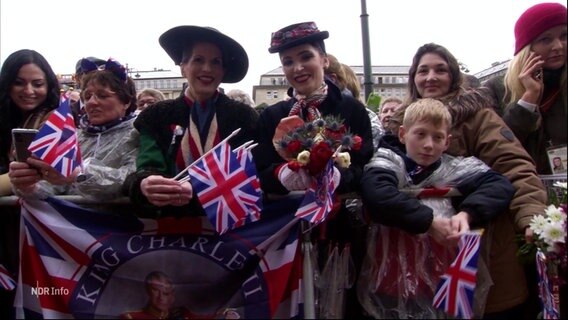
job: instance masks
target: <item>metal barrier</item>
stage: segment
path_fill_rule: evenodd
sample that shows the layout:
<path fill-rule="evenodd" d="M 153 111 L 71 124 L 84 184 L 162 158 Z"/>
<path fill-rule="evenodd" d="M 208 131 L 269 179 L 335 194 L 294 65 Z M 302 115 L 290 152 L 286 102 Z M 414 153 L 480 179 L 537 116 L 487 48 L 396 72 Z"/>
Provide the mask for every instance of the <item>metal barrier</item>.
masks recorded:
<path fill-rule="evenodd" d="M 56 198 L 72 202 L 76 204 L 101 204 L 100 200 L 89 199 L 81 196 L 75 195 L 58 195 L 60 196 L 55 196 Z M 6 196 L 0 197 L 0 206 L 13 206 L 18 204 L 19 198 L 20 197 L 12 195 L 13 196 Z M 126 204 L 130 203 L 130 199 L 126 197 L 120 198 L 104 202 L 104 204 Z"/>
<path fill-rule="evenodd" d="M 568 178 L 566 174 L 556 174 L 554 175 L 539 175 L 547 191 L 554 190 L 558 193 L 558 188 L 553 186 L 555 182 L 567 182 Z M 54 197 L 78 204 L 101 204 L 101 201 L 86 198 L 77 195 L 60 195 Z M 19 197 L 13 195 L 11 196 L 4 196 L 0 197 L 0 206 L 10 206 L 17 205 Z M 269 199 L 277 199 L 284 198 L 288 196 L 295 196 L 300 195 L 304 192 L 296 191 L 286 195 L 264 195 Z M 126 204 L 130 203 L 130 199 L 126 197 L 120 198 L 104 202 L 104 204 Z M 350 194 L 341 195 L 341 199 L 359 199 L 360 195 L 353 193 L 348 193 Z M 451 197 L 453 194 L 449 194 Z"/>

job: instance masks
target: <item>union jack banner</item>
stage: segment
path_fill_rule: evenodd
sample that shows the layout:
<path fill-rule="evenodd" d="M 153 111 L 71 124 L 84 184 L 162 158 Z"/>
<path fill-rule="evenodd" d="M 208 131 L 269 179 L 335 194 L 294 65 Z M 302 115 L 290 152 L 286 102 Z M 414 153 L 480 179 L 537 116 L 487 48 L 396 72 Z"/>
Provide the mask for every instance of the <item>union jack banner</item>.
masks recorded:
<path fill-rule="evenodd" d="M 22 222 L 20 272 L 16 295 L 16 319 L 60 319 L 77 318 L 81 319 L 156 318 L 154 300 L 150 297 L 148 276 L 158 274 L 168 285 L 171 299 L 162 297 L 158 310 L 167 318 L 200 319 L 218 319 L 223 318 L 260 319 L 301 317 L 303 300 L 301 288 L 301 253 L 299 249 L 299 221 L 292 213 L 300 202 L 301 198 L 280 200 L 264 205 L 263 219 L 219 235 L 206 217 L 140 219 L 128 213 L 112 214 L 82 207 L 56 198 L 44 200 L 22 200 Z"/>
<path fill-rule="evenodd" d="M 212 149 L 188 168 L 188 173 L 191 177 L 193 187 L 206 214 L 217 231 L 221 234 L 250 222 L 260 220 L 261 200 L 261 192 L 255 166 L 251 156 L 247 150 L 240 150 L 236 153 L 232 152 L 230 145 L 225 141 L 220 143 Z"/>
<path fill-rule="evenodd" d="M 15 281 L 10 274 L 10 273 L 1 263 L 0 266 L 0 286 L 4 289 L 9 291 L 13 290 L 16 286 L 16 282 Z"/>
<path fill-rule="evenodd" d="M 455 259 L 442 276 L 433 299 L 433 306 L 444 311 L 451 316 L 458 317 L 464 319 L 471 319 L 473 316 L 473 302 L 474 292 L 476 285 L 476 275 L 477 271 L 479 247 L 482 231 L 476 230 L 462 235 L 458 245 L 458 253 Z"/>
<path fill-rule="evenodd" d="M 543 319 L 559 319 L 558 305 L 556 301 L 553 296 L 547 271 L 547 259 L 545 255 L 539 248 L 536 253 L 536 260 L 538 279 L 539 295 L 541 299 L 543 308 Z"/>
<path fill-rule="evenodd" d="M 333 207 L 333 194 L 336 188 L 333 176 L 333 160 L 329 160 L 325 170 L 313 181 L 311 186 L 307 190 L 303 200 L 296 212 L 295 216 L 315 224 L 323 222 Z"/>
<path fill-rule="evenodd" d="M 82 161 L 78 144 L 75 124 L 70 107 L 70 102 L 66 94 L 62 94 L 60 98 L 60 103 L 57 109 L 53 111 L 45 123 L 40 129 L 35 138 L 31 143 L 28 149 L 31 153 L 49 164 L 63 175 L 67 177 L 78 167 L 82 166 Z"/>

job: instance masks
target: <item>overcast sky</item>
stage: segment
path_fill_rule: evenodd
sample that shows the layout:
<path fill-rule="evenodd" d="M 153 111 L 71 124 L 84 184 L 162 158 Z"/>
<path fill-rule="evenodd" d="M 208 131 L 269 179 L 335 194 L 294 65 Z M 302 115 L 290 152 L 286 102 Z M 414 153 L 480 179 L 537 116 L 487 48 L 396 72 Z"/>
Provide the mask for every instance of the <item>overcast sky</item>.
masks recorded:
<path fill-rule="evenodd" d="M 259 83 L 260 75 L 280 66 L 277 54 L 268 54 L 271 33 L 290 24 L 314 20 L 320 29 L 329 31 L 331 37 L 326 40 L 327 51 L 335 55 L 341 62 L 351 65 L 363 65 L 361 26 L 361 0 L 198 0 L 123 1 L 119 0 L 0 0 L 0 62 L 4 61 L 12 52 L 24 48 L 34 49 L 44 55 L 56 73 L 73 73 L 75 62 L 84 56 L 111 57 L 138 70 L 149 70 L 156 68 L 179 70 L 159 45 L 158 38 L 163 32 L 177 25 L 213 26 L 241 43 L 249 55 L 250 64 L 247 76 L 239 84 L 223 85 L 226 89 L 239 88 L 252 94 L 252 86 Z M 371 65 L 409 65 L 418 47 L 431 41 L 447 47 L 473 74 L 489 67 L 494 62 L 512 58 L 514 45 L 513 27 L 516 20 L 526 8 L 544 1 L 527 0 L 366 0 L 371 48 Z"/>

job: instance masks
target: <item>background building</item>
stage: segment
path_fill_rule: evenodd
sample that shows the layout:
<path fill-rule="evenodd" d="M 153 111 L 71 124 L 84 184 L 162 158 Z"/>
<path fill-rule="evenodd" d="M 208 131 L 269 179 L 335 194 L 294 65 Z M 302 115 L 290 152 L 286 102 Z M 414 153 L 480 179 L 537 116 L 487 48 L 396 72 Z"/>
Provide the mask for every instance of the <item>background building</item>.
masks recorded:
<path fill-rule="evenodd" d="M 410 66 L 372 66 L 372 73 L 373 91 L 379 94 L 382 98 L 393 97 L 404 98 L 406 94 L 406 87 L 408 80 L 408 73 Z M 287 81 L 281 67 L 279 67 L 260 76 L 260 84 L 253 87 L 253 99 L 257 105 L 264 104 L 270 105 L 288 98 L 287 91 L 290 86 Z M 364 102 L 364 70 L 363 66 L 350 66 L 358 77 L 361 85 L 361 98 Z"/>
<path fill-rule="evenodd" d="M 135 83 L 136 89 L 138 92 L 146 88 L 151 88 L 156 89 L 162 92 L 167 100 L 178 97 L 181 93 L 186 79 L 182 77 L 178 71 L 173 72 L 170 70 L 165 70 L 156 68 L 152 70 L 142 70 L 128 69 L 128 73 Z M 68 89 L 75 86 L 74 80 L 72 74 L 59 74 L 58 78 L 64 89 Z"/>
<path fill-rule="evenodd" d="M 479 72 L 474 74 L 475 78 L 476 76 L 482 84 L 488 80 L 492 78 L 497 76 L 504 75 L 507 71 L 510 60 L 505 60 L 507 61 L 498 62 L 494 62 L 491 67 L 490 67 Z"/>
<path fill-rule="evenodd" d="M 128 69 L 129 76 L 134 80 L 137 91 L 147 88 L 154 88 L 164 93 L 166 99 L 176 98 L 180 95 L 186 81 L 177 70 L 173 71 L 156 68 L 152 70 L 144 70 Z M 409 66 L 372 66 L 372 75 L 373 91 L 383 98 L 396 97 L 404 100 L 407 88 Z M 253 86 L 252 90 L 254 103 L 258 106 L 262 104 L 270 105 L 288 98 L 287 91 L 290 87 L 283 72 L 281 66 L 260 76 L 259 85 Z M 493 63 L 491 67 L 474 74 L 482 83 L 493 77 L 501 75 L 506 72 L 510 60 Z M 361 85 L 361 98 L 364 102 L 364 66 L 350 66 L 358 77 Z M 73 87 L 72 74 L 61 74 L 57 76 L 65 87 Z"/>

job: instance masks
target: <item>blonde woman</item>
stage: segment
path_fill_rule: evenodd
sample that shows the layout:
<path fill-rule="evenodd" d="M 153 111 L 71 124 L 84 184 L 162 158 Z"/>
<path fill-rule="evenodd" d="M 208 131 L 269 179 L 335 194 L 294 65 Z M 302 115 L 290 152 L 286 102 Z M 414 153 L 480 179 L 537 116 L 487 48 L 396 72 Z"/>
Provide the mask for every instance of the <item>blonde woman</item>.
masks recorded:
<path fill-rule="evenodd" d="M 567 72 L 566 68 L 567 48 L 567 9 L 564 5 L 556 3 L 541 3 L 527 9 L 518 19 L 515 26 L 515 55 L 504 78 L 493 78 L 487 85 L 492 91 L 494 97 L 503 113 L 503 118 L 534 160 L 539 174 L 550 174 L 551 170 L 547 156 L 547 149 L 567 145 L 567 131 L 566 127 L 567 113 Z"/>

